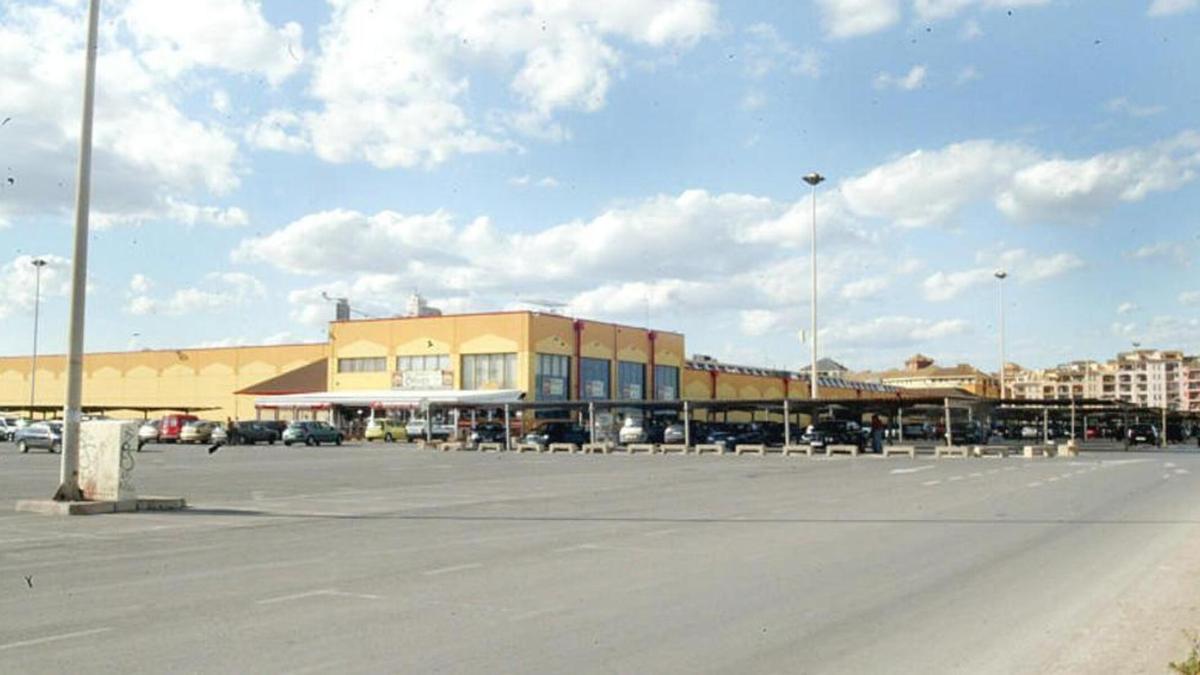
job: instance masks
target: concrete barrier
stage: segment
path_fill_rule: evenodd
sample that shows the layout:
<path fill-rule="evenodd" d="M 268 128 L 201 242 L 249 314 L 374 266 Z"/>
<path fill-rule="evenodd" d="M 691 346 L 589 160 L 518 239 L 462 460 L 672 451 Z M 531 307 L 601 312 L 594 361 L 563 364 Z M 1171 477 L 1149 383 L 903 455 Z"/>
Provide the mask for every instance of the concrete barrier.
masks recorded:
<path fill-rule="evenodd" d="M 662 444 L 659 447 L 661 454 L 688 454 L 690 448 L 685 444 Z"/>
<path fill-rule="evenodd" d="M 752 453 L 760 455 L 760 456 L 765 454 L 765 446 L 762 444 L 739 444 L 735 446 L 735 455 L 739 456 L 745 453 Z"/>
<path fill-rule="evenodd" d="M 570 453 L 578 452 L 578 446 L 573 443 L 550 443 L 547 449 L 549 453 L 565 452 Z"/>
<path fill-rule="evenodd" d="M 935 457 L 940 458 L 944 456 L 949 457 L 954 457 L 969 458 L 971 455 L 971 446 L 937 445 L 935 451 Z"/>
<path fill-rule="evenodd" d="M 976 457 L 982 458 L 989 456 L 1004 458 L 1008 457 L 1008 447 L 1001 445 L 976 445 L 972 447 L 972 454 Z"/>
<path fill-rule="evenodd" d="M 1078 443 L 1074 440 L 1070 440 L 1066 443 L 1062 443 L 1057 446 L 1057 452 L 1058 456 L 1071 457 L 1077 457 L 1079 453 L 1079 448 Z"/>
<path fill-rule="evenodd" d="M 636 443 L 634 444 L 627 444 L 626 449 L 629 454 L 643 453 L 652 454 L 657 451 L 657 445 L 650 443 Z"/>
<path fill-rule="evenodd" d="M 882 456 L 886 458 L 892 455 L 899 454 L 906 454 L 911 458 L 915 458 L 917 453 L 916 445 L 884 445 L 882 451 Z"/>
<path fill-rule="evenodd" d="M 519 453 L 523 453 L 527 451 L 536 452 L 540 452 L 543 450 L 542 446 L 536 443 L 518 443 L 513 446 L 513 451 Z"/>
<path fill-rule="evenodd" d="M 832 444 L 825 446 L 825 453 L 827 457 L 837 453 L 848 454 L 852 456 L 857 456 L 859 453 L 859 447 L 856 445 L 836 445 Z"/>
<path fill-rule="evenodd" d="M 707 453 L 722 454 L 724 451 L 724 446 L 720 444 L 698 444 L 694 446 L 697 455 L 701 455 Z"/>
<path fill-rule="evenodd" d="M 607 454 L 611 452 L 613 448 L 613 444 L 608 442 L 601 442 L 597 443 L 586 443 L 582 445 L 581 450 L 585 454 L 590 453 L 603 454 Z"/>
<path fill-rule="evenodd" d="M 441 442 L 439 449 L 444 452 L 453 451 L 459 451 L 464 450 L 464 443 L 460 441 L 447 441 L 442 443 Z"/>
<path fill-rule="evenodd" d="M 1033 458 L 1038 456 L 1049 457 L 1053 457 L 1055 453 L 1055 446 L 1051 445 L 1028 445 L 1023 447 L 1023 456 L 1026 458 Z"/>
<path fill-rule="evenodd" d="M 476 448 L 481 452 L 500 452 L 504 450 L 504 444 L 495 442 L 483 442 L 477 444 Z"/>
<path fill-rule="evenodd" d="M 812 446 L 808 443 L 803 445 L 788 445 L 783 447 L 783 454 L 785 457 L 794 454 L 801 453 L 811 457 L 812 453 Z"/>

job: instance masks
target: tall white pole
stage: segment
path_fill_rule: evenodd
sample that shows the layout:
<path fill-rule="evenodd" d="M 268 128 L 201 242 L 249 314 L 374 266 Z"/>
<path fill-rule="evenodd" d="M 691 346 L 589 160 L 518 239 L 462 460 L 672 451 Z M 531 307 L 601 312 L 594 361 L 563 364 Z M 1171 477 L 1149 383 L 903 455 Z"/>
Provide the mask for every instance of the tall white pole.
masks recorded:
<path fill-rule="evenodd" d="M 30 262 L 35 266 L 35 299 L 33 333 L 33 343 L 30 374 L 30 418 L 32 419 L 34 411 L 36 396 L 36 381 L 40 301 L 40 276 L 41 270 L 47 263 L 44 259 L 36 258 Z"/>
<path fill-rule="evenodd" d="M 826 179 L 818 173 L 814 172 L 803 177 L 804 181 L 811 186 L 812 200 L 811 245 L 811 343 L 810 398 L 814 400 L 818 399 L 818 377 L 817 373 L 818 345 L 818 296 L 817 273 L 817 234 L 816 211 L 816 186 Z"/>
<path fill-rule="evenodd" d="M 53 499 L 60 501 L 82 501 L 78 477 L 83 365 L 83 347 L 87 268 L 88 226 L 90 203 L 90 184 L 95 71 L 97 58 L 97 37 L 100 0 L 89 0 L 82 119 L 77 184 L 76 212 L 72 266 L 66 402 L 64 408 L 64 426 L 60 483 Z"/>
<path fill-rule="evenodd" d="M 1007 276 L 1006 271 L 1000 270 L 993 275 L 998 279 L 999 295 L 999 351 L 1000 355 L 999 366 L 1000 399 L 1003 400 L 1006 396 L 1006 379 L 1005 366 L 1006 362 L 1005 349 L 1005 328 L 1004 305 L 1004 281 Z"/>

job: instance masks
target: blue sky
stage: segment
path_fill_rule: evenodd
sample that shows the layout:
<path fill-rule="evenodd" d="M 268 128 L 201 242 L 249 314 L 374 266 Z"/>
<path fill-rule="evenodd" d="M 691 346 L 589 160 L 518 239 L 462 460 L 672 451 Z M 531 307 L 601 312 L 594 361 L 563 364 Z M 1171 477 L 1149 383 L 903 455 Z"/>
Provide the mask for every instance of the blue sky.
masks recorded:
<path fill-rule="evenodd" d="M 822 0 L 810 2 L 444 0 L 424 2 L 212 0 L 181 5 L 150 0 L 111 0 L 103 5 L 87 345 L 92 350 L 321 340 L 333 310 L 320 293 L 349 297 L 358 310 L 379 317 L 401 312 L 413 288 L 447 311 L 512 310 L 531 298 L 563 302 L 570 314 L 684 331 L 691 350 L 741 362 L 797 367 L 808 359 L 797 333 L 809 329 L 809 191 L 799 178 L 814 169 L 829 177 L 817 192 L 822 353 L 856 368 L 893 367 L 914 351 L 995 369 L 998 267 L 1007 270 L 1008 357 L 1028 367 L 1110 355 L 1132 344 L 1200 351 L 1200 284 L 1193 273 L 1200 241 L 1200 126 L 1197 122 L 1200 9 L 1196 0 L 1152 0 L 1102 3 L 1062 0 Z M 82 0 L 12 1 L 0 6 L 0 120 L 0 291 L 0 354 L 25 354 L 32 347 L 33 255 L 50 260 L 43 274 L 41 352 L 62 351 L 65 338 L 84 12 Z"/>

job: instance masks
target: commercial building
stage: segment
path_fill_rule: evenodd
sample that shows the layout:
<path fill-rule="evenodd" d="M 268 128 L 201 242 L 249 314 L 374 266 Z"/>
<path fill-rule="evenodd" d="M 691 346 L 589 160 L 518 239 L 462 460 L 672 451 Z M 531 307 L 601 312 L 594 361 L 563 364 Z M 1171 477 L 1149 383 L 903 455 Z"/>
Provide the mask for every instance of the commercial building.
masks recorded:
<path fill-rule="evenodd" d="M 906 360 L 903 368 L 879 372 L 865 372 L 852 375 L 856 379 L 908 390 L 960 390 L 981 398 L 998 398 L 1000 393 L 999 382 L 992 374 L 984 372 L 968 364 L 960 364 L 950 367 L 937 366 L 933 358 L 918 353 Z"/>
<path fill-rule="evenodd" d="M 87 354 L 84 360 L 84 407 L 118 416 L 147 416 L 165 410 L 193 409 L 210 418 L 284 418 L 325 415 L 337 420 L 369 413 L 370 408 L 413 407 L 422 400 L 469 400 L 473 396 L 497 402 L 499 392 L 511 392 L 511 398 L 539 402 L 602 400 L 607 401 L 740 400 L 808 398 L 810 388 L 806 374 L 720 363 L 708 357 L 687 358 L 684 334 L 528 311 L 443 315 L 419 304 L 414 316 L 353 320 L 344 311 L 329 327 L 327 343 L 208 349 L 153 350 Z M 19 410 L 29 407 L 29 357 L 4 357 L 0 359 L 0 408 Z M 36 405 L 49 415 L 61 406 L 65 389 L 65 357 L 45 356 L 38 358 Z M 821 398 L 861 398 L 886 394 L 888 386 L 822 376 L 820 387 Z"/>

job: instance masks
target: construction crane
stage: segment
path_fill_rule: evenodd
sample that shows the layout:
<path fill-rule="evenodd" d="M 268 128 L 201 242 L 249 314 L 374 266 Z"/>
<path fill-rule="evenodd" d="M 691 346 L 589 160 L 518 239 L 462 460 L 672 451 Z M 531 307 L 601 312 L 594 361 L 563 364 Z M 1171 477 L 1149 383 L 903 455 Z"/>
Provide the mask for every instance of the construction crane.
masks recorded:
<path fill-rule="evenodd" d="M 336 303 L 336 320 L 340 321 L 349 320 L 352 313 L 365 318 L 376 318 L 376 317 L 363 311 L 352 308 L 349 303 L 349 299 L 344 297 L 333 297 L 323 290 L 320 296 L 326 301 Z"/>

